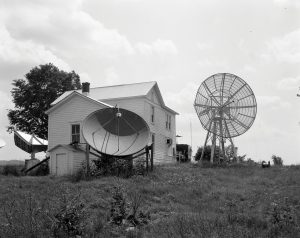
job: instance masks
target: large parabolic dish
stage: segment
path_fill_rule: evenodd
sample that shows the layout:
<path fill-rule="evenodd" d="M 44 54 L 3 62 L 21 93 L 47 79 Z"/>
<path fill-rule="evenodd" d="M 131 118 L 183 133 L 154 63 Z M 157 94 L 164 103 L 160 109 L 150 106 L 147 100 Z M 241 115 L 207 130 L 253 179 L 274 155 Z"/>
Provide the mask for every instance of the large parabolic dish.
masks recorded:
<path fill-rule="evenodd" d="M 253 92 L 249 85 L 242 79 L 234 74 L 226 73 L 220 73 L 211 76 L 202 82 L 197 92 L 194 104 L 195 109 L 202 125 L 206 130 L 225 138 L 229 138 L 238 136 L 246 132 L 252 125 L 256 117 L 257 107 L 256 100 Z M 215 127 L 210 125 L 215 122 L 221 125 Z M 221 127 L 223 131 L 220 131 Z"/>
<path fill-rule="evenodd" d="M 138 115 L 128 110 L 121 108 L 105 108 L 94 112 L 87 116 L 83 123 L 82 132 L 87 143 L 94 149 L 100 153 L 112 156 L 122 157 L 129 156 L 138 152 L 147 146 L 150 136 L 150 130 L 145 120 Z"/>

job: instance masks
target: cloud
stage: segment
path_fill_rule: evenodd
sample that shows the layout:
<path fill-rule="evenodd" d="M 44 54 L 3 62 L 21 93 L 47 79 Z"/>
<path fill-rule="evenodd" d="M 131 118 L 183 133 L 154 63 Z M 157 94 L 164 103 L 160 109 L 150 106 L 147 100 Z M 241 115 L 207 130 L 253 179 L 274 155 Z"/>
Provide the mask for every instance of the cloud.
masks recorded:
<path fill-rule="evenodd" d="M 277 96 L 258 96 L 256 97 L 257 101 L 257 105 L 258 103 L 259 107 L 263 107 L 264 109 L 268 108 L 274 110 L 282 108 L 289 108 L 291 107 L 291 103 L 283 100 L 281 97 Z"/>
<path fill-rule="evenodd" d="M 193 105 L 193 104 L 197 90 L 200 86 L 192 82 L 190 82 L 183 86 L 181 90 L 177 92 L 167 92 L 164 96 L 167 105 L 171 105 L 174 109 L 182 113 L 187 113 L 194 112 Z"/>
<path fill-rule="evenodd" d="M 160 57 L 165 57 L 169 55 L 176 55 L 178 54 L 178 50 L 176 46 L 173 41 L 169 40 L 167 40 L 157 39 L 157 40 L 149 44 L 140 42 L 136 44 L 136 48 L 140 54 L 148 56 L 157 55 Z"/>
<path fill-rule="evenodd" d="M 82 9 L 81 5 L 81 1 L 71 1 L 61 2 L 57 1 L 51 2 L 30 1 L 29 4 L 18 4 L 4 5 L 1 13 L 6 13 L 2 21 L 2 30 L 5 25 L 7 34 L 15 43 L 26 44 L 23 48 L 32 55 L 40 56 L 39 52 L 44 52 L 48 58 L 52 55 L 67 62 L 72 61 L 79 57 L 82 60 L 90 60 L 92 57 L 98 59 L 108 59 L 115 60 L 121 55 L 127 55 L 134 52 L 133 48 L 125 36 L 120 34 L 117 29 L 109 29 Z M 12 50 L 8 56 L 13 57 L 14 52 Z M 72 52 L 72 57 L 69 53 Z"/>
<path fill-rule="evenodd" d="M 282 79 L 277 82 L 277 88 L 280 90 L 293 91 L 297 91 L 297 90 L 300 86 L 300 76 L 296 76 L 298 77 L 294 77 L 284 78 Z"/>
<path fill-rule="evenodd" d="M 50 50 L 46 49 L 43 45 L 35 43 L 29 40 L 19 41 L 13 38 L 4 26 L 0 26 L 0 61 L 3 63 L 27 63 L 38 64 L 52 62 L 59 67 L 66 70 L 70 69 L 69 65 L 63 60 L 55 55 Z"/>
<path fill-rule="evenodd" d="M 110 67 L 105 70 L 105 74 L 104 83 L 101 85 L 105 84 L 103 85 L 115 85 L 120 83 L 120 78 L 115 69 L 116 68 Z"/>
<path fill-rule="evenodd" d="M 6 131 L 6 125 L 7 127 L 9 123 L 7 115 L 8 111 L 9 108 L 13 108 L 14 106 L 11 100 L 10 101 L 10 97 L 7 93 L 0 91 L 0 102 L 1 100 L 0 109 L 0 116 L 1 114 L 0 121 L 0 126 L 1 124 L 0 130 L 0 134 Z"/>
<path fill-rule="evenodd" d="M 198 42 L 196 45 L 197 48 L 201 51 L 212 49 L 212 45 L 210 43 Z"/>
<path fill-rule="evenodd" d="M 287 7 L 294 7 L 298 8 L 300 7 L 300 3 L 299 0 L 274 0 L 275 4 L 280 6 Z"/>
<path fill-rule="evenodd" d="M 300 28 L 296 30 L 287 34 L 280 38 L 275 38 L 271 40 L 272 41 L 266 43 L 267 47 L 267 51 L 262 54 L 261 58 L 268 62 L 269 62 L 274 59 L 278 62 L 285 63 L 300 63 Z"/>

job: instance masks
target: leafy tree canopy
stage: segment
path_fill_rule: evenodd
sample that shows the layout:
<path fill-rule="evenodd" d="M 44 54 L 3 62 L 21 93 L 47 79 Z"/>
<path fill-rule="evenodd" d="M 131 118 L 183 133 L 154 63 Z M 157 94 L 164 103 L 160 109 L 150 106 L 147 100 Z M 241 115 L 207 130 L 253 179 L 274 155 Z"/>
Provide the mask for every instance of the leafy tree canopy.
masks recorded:
<path fill-rule="evenodd" d="M 206 146 L 205 147 L 203 159 L 203 161 L 210 161 L 211 153 L 211 147 L 212 146 L 208 145 Z M 200 160 L 203 148 L 204 147 L 199 147 L 195 155 L 195 160 L 198 161 Z M 215 148 L 214 161 L 217 161 L 219 158 L 220 153 L 220 149 L 219 146 L 216 146 Z"/>
<path fill-rule="evenodd" d="M 14 87 L 11 91 L 15 108 L 8 111 L 8 116 L 11 126 L 15 126 L 17 129 L 27 133 L 34 134 L 43 139 L 47 139 L 48 135 L 48 117 L 44 112 L 50 108 L 50 104 L 58 97 L 66 91 L 71 90 L 76 90 L 81 88 L 80 77 L 74 71 L 66 72 L 59 69 L 51 63 L 38 66 L 30 70 L 25 76 L 26 80 L 20 79 L 13 80 L 12 84 Z"/>

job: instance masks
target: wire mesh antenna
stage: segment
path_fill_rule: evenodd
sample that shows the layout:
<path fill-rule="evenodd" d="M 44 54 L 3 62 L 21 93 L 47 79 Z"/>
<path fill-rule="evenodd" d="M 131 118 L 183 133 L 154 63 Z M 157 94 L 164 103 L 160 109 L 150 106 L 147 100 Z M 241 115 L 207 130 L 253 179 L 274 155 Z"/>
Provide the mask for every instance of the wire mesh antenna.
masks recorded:
<path fill-rule="evenodd" d="M 203 128 L 208 131 L 207 134 L 204 145 L 204 149 L 211 133 L 212 135 L 212 144 L 211 157 L 210 161 L 213 162 L 216 143 L 217 138 L 219 140 L 221 147 L 221 154 L 225 160 L 224 139 L 228 138 L 234 147 L 232 138 L 240 135 L 246 132 L 252 125 L 255 119 L 257 110 L 257 103 L 253 91 L 247 83 L 239 77 L 233 74 L 227 73 L 219 73 L 209 77 L 203 81 L 198 90 L 196 96 L 194 103 L 194 107 Z M 204 151 L 203 148 L 200 161 L 203 159 Z"/>

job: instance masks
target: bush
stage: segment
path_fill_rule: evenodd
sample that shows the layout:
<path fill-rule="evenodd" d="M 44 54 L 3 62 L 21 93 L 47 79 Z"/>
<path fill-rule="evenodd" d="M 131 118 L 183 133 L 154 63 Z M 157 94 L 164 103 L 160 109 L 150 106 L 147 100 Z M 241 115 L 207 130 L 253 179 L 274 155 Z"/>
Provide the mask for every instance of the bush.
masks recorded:
<path fill-rule="evenodd" d="M 71 181 L 75 183 L 80 181 L 83 180 L 87 180 L 86 169 L 84 165 L 82 167 L 73 174 L 71 176 Z"/>
<path fill-rule="evenodd" d="M 134 166 L 134 174 L 137 175 L 145 175 L 147 171 L 146 168 L 146 161 L 145 161 L 146 159 L 142 157 L 139 157 L 141 158 L 137 158 L 135 161 Z M 150 168 L 150 164 L 149 162 L 149 166 Z"/>
<path fill-rule="evenodd" d="M 205 146 L 204 154 L 203 159 L 203 161 L 210 161 L 211 153 L 211 146 Z M 217 162 L 219 160 L 220 150 L 219 146 L 217 146 L 216 145 L 215 150 L 214 162 Z M 196 153 L 195 158 L 196 161 L 199 161 L 201 157 L 201 152 L 202 154 L 203 147 L 199 147 Z"/>
<path fill-rule="evenodd" d="M 110 213 L 110 223 L 119 226 L 125 224 L 125 228 L 128 227 L 133 227 L 146 225 L 150 219 L 149 213 L 146 213 L 141 210 L 141 207 L 143 203 L 143 197 L 138 191 L 132 190 L 129 194 L 125 194 L 123 188 L 119 186 L 113 187 L 113 190 Z"/>
<path fill-rule="evenodd" d="M 20 176 L 21 174 L 19 168 L 19 166 L 13 165 L 5 165 L 3 168 L 2 174 L 8 176 L 6 175 Z"/>
<path fill-rule="evenodd" d="M 45 162 L 43 163 L 38 166 L 36 171 L 31 175 L 38 176 L 44 176 L 49 175 L 49 166 L 48 162 Z"/>
<path fill-rule="evenodd" d="M 91 176 L 98 177 L 96 176 L 106 175 L 121 176 L 119 177 L 127 178 L 133 175 L 133 161 L 130 159 L 119 159 L 111 157 L 106 157 L 108 158 L 104 158 L 98 159 L 93 161 L 95 165 L 91 171 Z"/>
<path fill-rule="evenodd" d="M 283 165 L 283 161 L 281 157 L 274 155 L 272 155 L 272 159 L 275 166 L 282 166 Z"/>
<path fill-rule="evenodd" d="M 55 220 L 53 228 L 53 233 L 55 237 L 73 237 L 82 235 L 84 228 L 85 227 L 83 223 L 85 212 L 84 208 L 84 204 L 79 200 L 79 196 L 74 197 L 71 201 L 65 201 L 61 204 L 61 208 L 59 212 L 55 215 Z"/>

